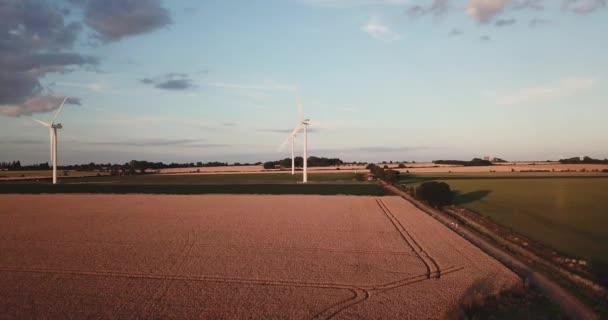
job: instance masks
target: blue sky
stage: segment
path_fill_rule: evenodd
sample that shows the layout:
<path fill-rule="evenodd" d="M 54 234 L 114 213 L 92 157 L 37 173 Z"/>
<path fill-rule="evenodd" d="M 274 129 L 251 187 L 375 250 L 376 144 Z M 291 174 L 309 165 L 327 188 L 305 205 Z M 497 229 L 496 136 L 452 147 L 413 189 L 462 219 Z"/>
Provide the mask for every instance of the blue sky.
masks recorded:
<path fill-rule="evenodd" d="M 339 157 L 350 161 L 463 159 L 487 155 L 513 160 L 542 160 L 573 156 L 608 157 L 607 87 L 608 11 L 606 0 L 551 1 L 535 0 L 308 0 L 252 1 L 65 0 L 61 2 L 0 0 L 0 22 L 0 62 L 0 66 L 11 71 L 0 79 L 0 121 L 0 161 L 48 162 L 48 132 L 29 118 L 49 120 L 64 95 L 71 98 L 58 119 L 65 127 L 59 131 L 59 163 L 124 162 L 133 159 L 170 162 L 213 161 L 262 161 L 288 157 L 289 151 L 276 149 L 298 120 L 295 96 L 301 95 L 305 115 L 315 121 L 309 135 L 310 155 Z"/>

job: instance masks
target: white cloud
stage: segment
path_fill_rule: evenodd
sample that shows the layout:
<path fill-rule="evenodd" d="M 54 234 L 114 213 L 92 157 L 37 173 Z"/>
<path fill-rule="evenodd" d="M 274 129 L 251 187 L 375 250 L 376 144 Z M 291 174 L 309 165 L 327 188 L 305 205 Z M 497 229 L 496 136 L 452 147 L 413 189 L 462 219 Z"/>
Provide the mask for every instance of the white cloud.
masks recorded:
<path fill-rule="evenodd" d="M 372 16 L 366 25 L 362 26 L 362 31 L 366 33 L 379 40 L 386 42 L 392 42 L 400 40 L 402 36 L 394 31 L 389 27 L 381 22 L 376 16 Z"/>
<path fill-rule="evenodd" d="M 205 86 L 214 87 L 226 89 L 249 90 L 262 91 L 280 91 L 293 92 L 297 91 L 297 87 L 292 85 L 280 84 L 275 83 L 251 84 L 239 84 L 235 83 L 215 82 L 207 82 L 202 85 Z"/>
<path fill-rule="evenodd" d="M 101 93 L 107 93 L 111 87 L 107 84 L 99 82 L 89 83 L 80 83 L 62 82 L 59 82 L 55 83 L 57 86 L 70 87 L 87 89 L 94 92 Z"/>
<path fill-rule="evenodd" d="M 582 93 L 593 88 L 596 84 L 596 80 L 591 78 L 565 78 L 554 84 L 550 85 L 527 88 L 507 94 L 498 96 L 497 103 L 501 105 L 514 105 L 530 103 L 536 103 L 550 101 L 561 98 L 564 98 Z"/>
<path fill-rule="evenodd" d="M 302 0 L 300 1 L 306 5 L 315 7 L 336 8 L 348 8 L 361 6 L 376 5 L 391 5 L 389 6 L 398 5 L 404 5 L 410 2 L 410 0 Z"/>
<path fill-rule="evenodd" d="M 469 0 L 465 10 L 466 14 L 480 23 L 486 23 L 490 22 L 492 18 L 500 13 L 504 10 L 506 6 L 509 2 L 509 0 Z"/>

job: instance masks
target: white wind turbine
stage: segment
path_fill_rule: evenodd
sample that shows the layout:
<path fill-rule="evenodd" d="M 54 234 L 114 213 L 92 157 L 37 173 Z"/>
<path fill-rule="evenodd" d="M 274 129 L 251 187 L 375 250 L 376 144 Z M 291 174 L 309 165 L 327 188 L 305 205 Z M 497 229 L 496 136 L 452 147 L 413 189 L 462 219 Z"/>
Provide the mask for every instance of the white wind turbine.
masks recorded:
<path fill-rule="evenodd" d="M 295 173 L 295 139 L 299 131 L 303 129 L 304 130 L 303 151 L 303 183 L 307 183 L 307 127 L 310 123 L 310 120 L 304 118 L 300 97 L 298 96 L 297 100 L 298 104 L 298 113 L 300 118 L 300 122 L 291 132 L 283 143 L 279 148 L 279 150 L 283 149 L 286 144 L 290 141 L 291 147 L 292 171 L 292 175 L 296 174 Z"/>
<path fill-rule="evenodd" d="M 40 124 L 49 128 L 50 142 L 50 160 L 52 164 L 53 169 L 53 184 L 57 184 L 57 129 L 62 129 L 62 124 L 54 124 L 65 103 L 68 97 L 65 97 L 59 108 L 55 114 L 51 122 L 49 123 L 33 118 L 32 119 Z"/>

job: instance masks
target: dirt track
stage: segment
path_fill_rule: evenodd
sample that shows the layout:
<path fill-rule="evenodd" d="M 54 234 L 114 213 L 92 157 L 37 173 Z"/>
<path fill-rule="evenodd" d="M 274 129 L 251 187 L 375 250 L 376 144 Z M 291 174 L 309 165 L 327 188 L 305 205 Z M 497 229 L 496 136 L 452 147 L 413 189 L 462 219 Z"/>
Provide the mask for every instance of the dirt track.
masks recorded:
<path fill-rule="evenodd" d="M 239 196 L 217 195 L 202 196 L 90 195 L 1 195 L 0 200 L 0 312 L 5 318 L 49 317 L 54 318 L 127 318 L 298 318 L 302 319 L 403 318 L 443 318 L 473 284 L 485 281 L 492 291 L 518 284 L 519 280 L 513 273 L 447 228 L 399 197 L 297 196 Z"/>

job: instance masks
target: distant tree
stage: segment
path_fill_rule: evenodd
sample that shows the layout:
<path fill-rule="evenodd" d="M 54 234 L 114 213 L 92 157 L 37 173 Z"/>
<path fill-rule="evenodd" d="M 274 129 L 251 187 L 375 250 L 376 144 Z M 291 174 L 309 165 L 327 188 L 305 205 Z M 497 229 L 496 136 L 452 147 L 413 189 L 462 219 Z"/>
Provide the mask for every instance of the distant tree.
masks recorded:
<path fill-rule="evenodd" d="M 450 187 L 447 183 L 443 182 L 429 181 L 431 182 L 425 182 L 420 185 L 416 189 L 415 195 L 417 199 L 427 202 L 430 205 L 436 207 L 440 207 L 452 204 L 453 194 Z"/>
<path fill-rule="evenodd" d="M 384 165 L 383 168 L 385 169 L 389 169 L 389 166 L 388 165 Z"/>
<path fill-rule="evenodd" d="M 391 170 L 385 170 L 383 180 L 390 184 L 394 184 L 398 182 L 399 180 L 399 171 Z"/>
<path fill-rule="evenodd" d="M 263 168 L 266 169 L 273 169 L 275 168 L 275 164 L 272 162 L 266 162 L 263 164 Z"/>
<path fill-rule="evenodd" d="M 398 168 L 402 169 L 407 167 L 405 165 L 404 163 L 403 163 L 399 163 Z"/>

